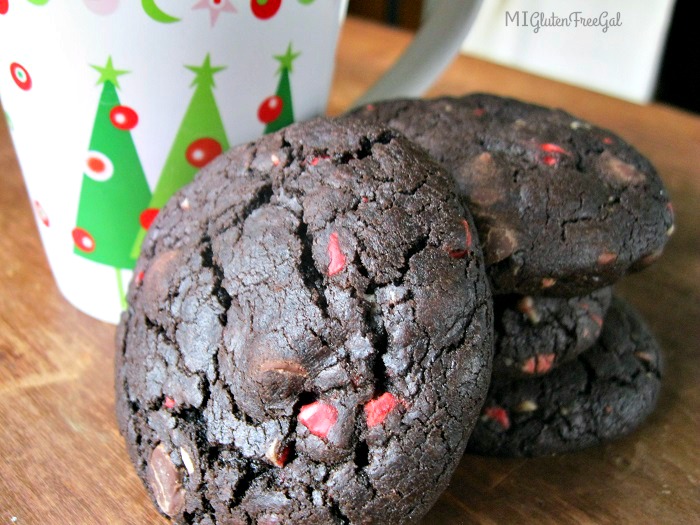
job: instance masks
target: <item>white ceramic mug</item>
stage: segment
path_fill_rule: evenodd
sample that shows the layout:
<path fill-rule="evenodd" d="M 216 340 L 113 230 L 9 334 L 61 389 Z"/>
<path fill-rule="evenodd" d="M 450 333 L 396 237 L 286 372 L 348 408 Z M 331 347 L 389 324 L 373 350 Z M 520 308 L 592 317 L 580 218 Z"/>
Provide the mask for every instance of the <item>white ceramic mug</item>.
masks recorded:
<path fill-rule="evenodd" d="M 162 205 L 205 164 L 228 147 L 325 112 L 332 76 L 336 42 L 348 0 L 0 0 L 0 96 L 51 270 L 63 295 L 77 308 L 101 320 L 116 322 L 125 304 L 125 290 L 145 232 Z M 475 16 L 479 2 L 447 0 L 419 33 L 396 67 L 365 96 L 364 101 L 401 96 L 416 96 L 426 89 L 456 52 Z"/>

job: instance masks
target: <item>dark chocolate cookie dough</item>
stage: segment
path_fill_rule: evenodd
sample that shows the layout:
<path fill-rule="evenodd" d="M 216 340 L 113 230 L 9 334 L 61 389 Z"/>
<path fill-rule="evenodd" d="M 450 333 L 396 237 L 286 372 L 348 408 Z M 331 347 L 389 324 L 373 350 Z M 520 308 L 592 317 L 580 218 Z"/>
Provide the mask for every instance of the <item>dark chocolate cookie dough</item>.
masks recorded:
<path fill-rule="evenodd" d="M 167 204 L 150 228 L 128 295 L 129 306 L 118 329 L 116 379 L 118 421 L 134 465 L 161 511 L 178 523 L 339 523 L 410 523 L 423 516 L 446 487 L 482 406 L 490 378 L 492 353 L 492 301 L 470 216 L 454 193 L 449 176 L 420 149 L 388 128 L 318 120 L 288 128 L 233 150 L 213 162 Z"/>
<path fill-rule="evenodd" d="M 467 199 L 475 219 L 495 293 L 565 296 L 584 295 L 614 282 L 628 271 L 642 268 L 659 257 L 673 226 L 673 214 L 666 191 L 650 162 L 612 132 L 596 127 L 565 112 L 486 94 L 476 94 L 458 98 L 441 98 L 429 100 L 396 100 L 366 106 L 343 118 L 386 123 L 420 144 L 450 171 Z"/>
<path fill-rule="evenodd" d="M 569 298 L 557 298 L 529 296 L 499 296 L 494 299 L 495 345 L 493 371 L 496 376 L 506 375 L 523 377 L 544 374 L 575 357 L 592 346 L 600 335 L 604 317 L 612 298 L 612 288 L 604 288 L 585 296 Z"/>
<path fill-rule="evenodd" d="M 541 377 L 518 380 L 497 378 L 492 385 L 480 419 L 469 441 L 468 451 L 481 454 L 505 456 L 539 456 L 578 450 L 629 434 L 653 411 L 659 394 L 662 369 L 662 358 L 659 346 L 638 313 L 620 299 L 614 298 L 605 318 L 601 336 L 597 344 L 574 360 Z"/>

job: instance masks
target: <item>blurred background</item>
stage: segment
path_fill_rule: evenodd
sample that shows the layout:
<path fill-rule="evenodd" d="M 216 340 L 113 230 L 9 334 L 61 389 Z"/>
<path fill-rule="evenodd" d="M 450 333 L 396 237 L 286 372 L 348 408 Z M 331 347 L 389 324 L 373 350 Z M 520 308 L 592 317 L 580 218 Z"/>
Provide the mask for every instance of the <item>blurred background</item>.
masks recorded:
<path fill-rule="evenodd" d="M 656 101 L 665 103 L 700 114 L 700 43 L 690 0 L 485 0 L 472 30 L 462 47 L 461 52 L 641 104 Z M 415 31 L 441 0 L 349 0 L 349 14 Z M 609 20 L 616 19 L 618 11 L 621 27 L 611 27 L 604 33 L 600 27 L 542 27 L 535 33 L 533 13 L 543 13 L 545 19 L 550 19 L 553 13 L 561 19 L 578 10 L 585 16 L 596 17 L 607 11 Z"/>

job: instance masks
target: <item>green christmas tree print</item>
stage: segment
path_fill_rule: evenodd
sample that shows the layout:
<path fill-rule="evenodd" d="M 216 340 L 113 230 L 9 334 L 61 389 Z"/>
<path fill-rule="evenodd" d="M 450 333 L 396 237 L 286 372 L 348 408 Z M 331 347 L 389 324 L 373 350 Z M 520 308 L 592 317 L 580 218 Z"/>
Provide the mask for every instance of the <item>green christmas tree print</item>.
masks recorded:
<path fill-rule="evenodd" d="M 115 267 L 122 305 L 125 306 L 121 269 L 133 269 L 136 260 L 131 254 L 131 249 L 140 227 L 139 220 L 151 197 L 150 190 L 130 132 L 138 124 L 138 114 L 131 108 L 121 104 L 117 91 L 119 87 L 118 77 L 129 72 L 115 69 L 110 56 L 104 67 L 92 65 L 100 74 L 97 84 L 103 86 L 95 118 L 82 180 L 76 224 L 72 232 L 75 253 L 92 261 Z"/>
<path fill-rule="evenodd" d="M 208 53 L 201 66 L 184 66 L 196 75 L 191 85 L 196 87 L 170 150 L 149 204 L 141 219 L 141 228 L 131 250 L 131 255 L 137 258 L 147 230 L 160 209 L 179 188 L 191 181 L 200 169 L 229 147 L 223 123 L 212 91 L 215 86 L 214 74 L 226 68 L 212 66 Z"/>
<path fill-rule="evenodd" d="M 280 79 L 277 87 L 276 94 L 269 97 L 264 100 L 259 107 L 258 112 L 258 117 L 260 121 L 266 124 L 264 132 L 266 134 L 276 131 L 294 122 L 294 116 L 290 80 L 290 75 L 293 69 L 293 62 L 301 53 L 292 51 L 292 44 L 290 43 L 284 55 L 275 55 L 274 58 L 279 61 L 280 66 L 276 74 L 280 74 Z"/>

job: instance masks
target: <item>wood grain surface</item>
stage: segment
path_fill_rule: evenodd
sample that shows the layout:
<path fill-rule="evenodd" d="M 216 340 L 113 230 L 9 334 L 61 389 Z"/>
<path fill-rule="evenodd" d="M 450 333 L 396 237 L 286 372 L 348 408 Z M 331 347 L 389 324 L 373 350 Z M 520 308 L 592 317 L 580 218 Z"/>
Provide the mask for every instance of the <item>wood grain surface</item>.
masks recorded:
<path fill-rule="evenodd" d="M 663 258 L 654 266 L 619 283 L 617 291 L 639 309 L 662 344 L 667 357 L 667 369 L 658 409 L 638 432 L 620 441 L 574 454 L 535 460 L 506 460 L 464 456 L 448 490 L 425 519 L 423 524 L 522 523 L 696 523 L 700 521 L 700 222 L 700 118 L 662 105 L 639 106 L 467 57 L 458 58 L 428 95 L 486 91 L 559 107 L 615 131 L 647 155 L 658 168 L 672 196 L 678 225 Z M 113 326 L 89 318 L 69 305 L 58 292 L 43 254 L 33 216 L 5 124 L 0 126 L 0 524 L 158 524 L 167 522 L 157 514 L 130 465 L 113 414 Z M 409 34 L 350 19 L 343 30 L 329 111 L 332 115 L 343 111 L 384 71 L 409 41 Z"/>

